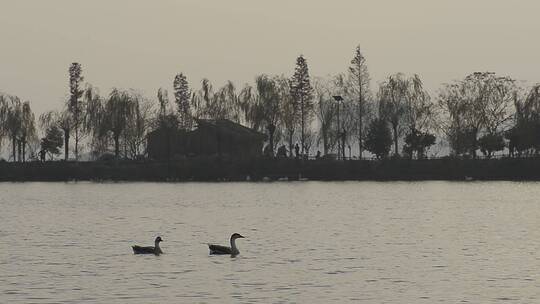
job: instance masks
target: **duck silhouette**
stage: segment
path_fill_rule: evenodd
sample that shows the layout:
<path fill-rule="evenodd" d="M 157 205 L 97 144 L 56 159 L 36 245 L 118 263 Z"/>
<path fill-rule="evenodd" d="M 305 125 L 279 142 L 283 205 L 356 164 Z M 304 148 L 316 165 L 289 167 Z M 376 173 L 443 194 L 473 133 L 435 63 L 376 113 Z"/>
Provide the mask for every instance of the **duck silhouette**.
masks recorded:
<path fill-rule="evenodd" d="M 159 255 L 163 253 L 159 245 L 159 243 L 163 241 L 161 237 L 159 235 L 155 240 L 155 246 L 147 246 L 145 247 L 136 245 L 132 246 L 134 254 L 152 254 Z"/>
<path fill-rule="evenodd" d="M 208 244 L 211 256 L 212 255 L 225 255 L 223 254 L 237 255 L 240 253 L 236 245 L 236 239 L 241 238 L 245 238 L 245 237 L 237 233 L 235 233 L 231 235 L 230 240 L 230 247 L 220 245 Z"/>

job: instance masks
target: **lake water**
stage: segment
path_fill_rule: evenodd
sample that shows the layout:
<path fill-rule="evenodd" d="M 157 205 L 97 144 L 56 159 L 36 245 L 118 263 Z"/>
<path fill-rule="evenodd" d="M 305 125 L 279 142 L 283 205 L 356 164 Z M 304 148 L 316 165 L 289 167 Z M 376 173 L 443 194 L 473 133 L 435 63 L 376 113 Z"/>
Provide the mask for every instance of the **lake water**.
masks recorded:
<path fill-rule="evenodd" d="M 540 183 L 490 182 L 297 182 L 277 183 L 0 183 L 0 303 L 368 303 L 540 303 Z M 239 232 L 248 238 L 238 240 L 240 256 L 209 256 L 206 242 L 226 244 L 232 232 Z M 157 234 L 163 236 L 163 256 L 133 255 L 131 245 L 152 245 Z"/>

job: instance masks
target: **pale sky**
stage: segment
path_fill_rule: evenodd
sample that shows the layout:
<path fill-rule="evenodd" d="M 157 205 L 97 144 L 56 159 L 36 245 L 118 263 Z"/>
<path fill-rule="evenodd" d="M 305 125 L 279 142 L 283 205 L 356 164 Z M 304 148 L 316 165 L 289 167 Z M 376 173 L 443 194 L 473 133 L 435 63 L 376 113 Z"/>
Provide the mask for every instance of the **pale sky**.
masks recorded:
<path fill-rule="evenodd" d="M 346 71 L 356 45 L 362 44 L 372 78 L 372 87 L 389 74 L 399 72 L 419 74 L 430 91 L 435 92 L 442 83 L 461 78 L 470 72 L 490 70 L 532 83 L 540 82 L 540 0 L 410 0 L 378 1 L 366 0 L 275 0 L 269 1 L 239 0 L 0 0 L 0 91 L 30 100 L 36 114 L 59 107 L 68 92 L 68 67 L 73 60 L 82 63 L 85 80 L 98 87 L 104 95 L 113 87 L 141 89 L 147 97 L 154 97 L 159 86 L 171 90 L 174 74 L 181 72 L 185 73 L 192 87 L 198 88 L 202 78 L 209 78 L 216 88 L 230 79 L 239 87 L 261 73 L 292 75 L 296 57 L 300 54 L 306 55 L 312 76 L 323 76 Z"/>

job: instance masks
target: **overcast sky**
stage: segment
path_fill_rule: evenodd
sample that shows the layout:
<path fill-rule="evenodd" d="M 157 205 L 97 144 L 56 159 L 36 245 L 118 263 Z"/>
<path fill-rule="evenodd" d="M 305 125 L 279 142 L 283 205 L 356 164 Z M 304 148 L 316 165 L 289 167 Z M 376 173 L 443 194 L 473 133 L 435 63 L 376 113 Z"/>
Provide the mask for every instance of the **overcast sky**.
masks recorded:
<path fill-rule="evenodd" d="M 536 0 L 406 0 L 385 1 L 381 0 L 320 1 L 316 0 L 139 0 L 0 0 L 0 91 L 29 100 L 37 113 L 60 107 L 68 91 L 67 67 L 74 61 L 82 63 L 85 80 L 97 86 L 104 95 L 113 87 L 141 89 L 146 96 L 154 97 L 159 86 L 171 89 L 174 75 L 182 71 L 193 86 L 198 87 L 203 77 L 209 78 L 216 88 L 230 78 L 238 87 L 253 80 L 257 73 L 292 75 L 296 56 L 305 54 L 313 77 L 345 72 L 356 45 L 361 44 L 366 56 L 374 87 L 386 76 L 394 72 L 419 73 L 430 91 L 435 92 L 441 83 L 460 78 L 471 72 L 489 70 L 533 83 L 540 81 L 540 1 Z"/>

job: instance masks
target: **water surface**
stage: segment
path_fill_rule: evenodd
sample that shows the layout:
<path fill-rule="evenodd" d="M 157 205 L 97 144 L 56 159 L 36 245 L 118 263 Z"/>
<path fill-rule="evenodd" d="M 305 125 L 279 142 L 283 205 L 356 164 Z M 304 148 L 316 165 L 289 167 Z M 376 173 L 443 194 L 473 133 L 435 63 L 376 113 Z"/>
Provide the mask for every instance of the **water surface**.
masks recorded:
<path fill-rule="evenodd" d="M 371 303 L 540 303 L 540 183 L 482 182 L 459 183 L 455 182 L 290 182 L 279 183 L 0 183 L 0 303 Z M 208 255 L 207 242 L 226 244 L 232 231 L 249 237 L 238 241 L 241 254 L 235 258 Z M 151 245 L 156 235 L 164 237 L 162 257 L 133 255 L 130 246 L 134 244 Z"/>

